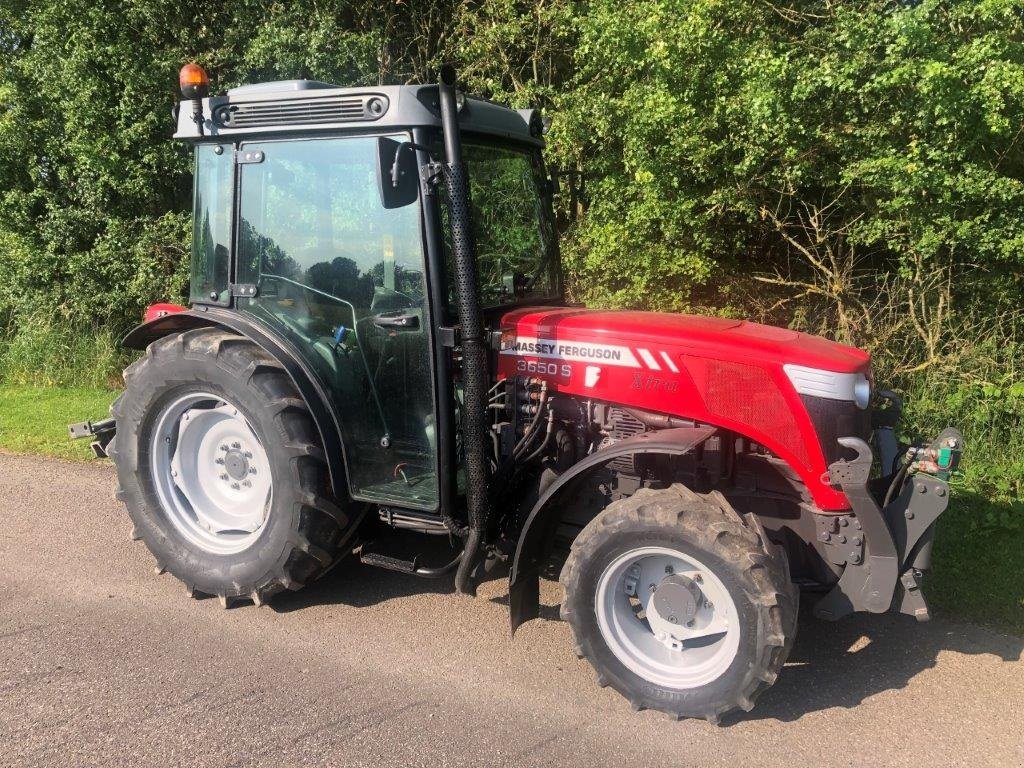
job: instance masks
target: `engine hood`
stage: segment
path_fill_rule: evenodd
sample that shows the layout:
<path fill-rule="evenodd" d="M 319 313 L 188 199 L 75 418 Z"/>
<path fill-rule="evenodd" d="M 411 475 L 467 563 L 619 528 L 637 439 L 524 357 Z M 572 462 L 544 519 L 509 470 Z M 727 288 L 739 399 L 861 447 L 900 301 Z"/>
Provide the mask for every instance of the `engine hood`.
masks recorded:
<path fill-rule="evenodd" d="M 528 344 L 533 340 L 556 342 L 577 341 L 613 345 L 618 344 L 630 350 L 643 361 L 648 354 L 663 366 L 662 354 L 681 354 L 723 360 L 796 365 L 843 373 L 867 372 L 871 358 L 867 352 L 819 337 L 790 330 L 751 322 L 714 317 L 649 312 L 596 310 L 579 308 L 527 308 L 508 313 L 502 319 L 501 327 L 504 334 Z"/>

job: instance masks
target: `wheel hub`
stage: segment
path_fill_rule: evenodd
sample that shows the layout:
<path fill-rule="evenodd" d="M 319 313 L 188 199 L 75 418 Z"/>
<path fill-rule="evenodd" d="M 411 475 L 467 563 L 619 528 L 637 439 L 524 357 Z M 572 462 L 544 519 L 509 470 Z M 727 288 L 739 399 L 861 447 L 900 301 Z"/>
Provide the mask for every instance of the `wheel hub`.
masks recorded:
<path fill-rule="evenodd" d="M 650 610 L 671 624 L 692 626 L 698 608 L 704 601 L 703 594 L 696 582 L 682 575 L 673 573 L 665 577 L 657 587 L 652 597 Z"/>
<path fill-rule="evenodd" d="M 240 450 L 231 449 L 226 454 L 224 461 L 225 470 L 231 479 L 239 481 L 247 479 L 250 471 L 250 465 L 247 457 Z"/>

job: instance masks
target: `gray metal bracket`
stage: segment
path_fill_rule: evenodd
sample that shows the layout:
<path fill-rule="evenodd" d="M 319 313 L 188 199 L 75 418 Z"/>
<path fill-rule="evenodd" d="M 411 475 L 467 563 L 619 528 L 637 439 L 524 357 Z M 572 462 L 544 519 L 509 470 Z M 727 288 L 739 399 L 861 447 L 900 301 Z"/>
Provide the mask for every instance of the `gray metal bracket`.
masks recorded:
<path fill-rule="evenodd" d="M 913 564 L 908 561 L 919 541 L 947 508 L 949 499 L 947 484 L 941 479 L 928 475 L 918 474 L 911 477 L 905 484 L 901 492 L 885 509 L 885 514 L 904 568 Z"/>
<path fill-rule="evenodd" d="M 900 572 L 900 559 L 893 536 L 885 517 L 868 488 L 873 459 L 870 446 L 859 438 L 845 437 L 838 440 L 841 445 L 857 452 L 856 459 L 835 461 L 828 469 L 828 479 L 831 484 L 839 486 L 847 496 L 855 515 L 862 527 L 867 554 L 862 563 L 848 562 L 839 581 L 831 591 L 816 604 L 814 611 L 819 618 L 836 620 L 856 611 L 883 613 L 891 607 Z"/>
<path fill-rule="evenodd" d="M 443 167 L 441 163 L 434 161 L 419 166 L 420 181 L 422 194 L 424 198 L 432 196 L 442 177 Z"/>
<path fill-rule="evenodd" d="M 920 622 L 929 621 L 930 613 L 921 591 L 918 580 L 919 572 L 912 568 L 904 573 L 900 579 L 899 592 L 900 612 L 913 616 Z"/>

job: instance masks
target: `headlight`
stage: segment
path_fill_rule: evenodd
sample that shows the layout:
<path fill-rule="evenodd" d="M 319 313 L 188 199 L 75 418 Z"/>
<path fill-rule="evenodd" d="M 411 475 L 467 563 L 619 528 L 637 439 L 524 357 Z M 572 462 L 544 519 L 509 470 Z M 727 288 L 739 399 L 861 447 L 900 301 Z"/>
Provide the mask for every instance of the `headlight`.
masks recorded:
<path fill-rule="evenodd" d="M 854 401 L 859 408 L 866 409 L 870 404 L 872 389 L 869 379 L 861 374 L 861 378 L 855 382 L 853 390 Z"/>

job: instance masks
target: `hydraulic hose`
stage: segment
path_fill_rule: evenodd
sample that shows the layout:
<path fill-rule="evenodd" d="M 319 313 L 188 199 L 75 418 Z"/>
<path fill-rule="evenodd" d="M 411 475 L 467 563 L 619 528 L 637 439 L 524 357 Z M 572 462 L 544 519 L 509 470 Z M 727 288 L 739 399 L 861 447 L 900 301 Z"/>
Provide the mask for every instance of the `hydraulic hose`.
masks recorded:
<path fill-rule="evenodd" d="M 448 195 L 452 254 L 462 352 L 463 405 L 462 424 L 469 530 L 455 580 L 456 591 L 474 595 L 475 589 L 470 583 L 470 575 L 476 564 L 489 517 L 490 507 L 489 493 L 490 465 L 488 458 L 488 396 L 490 387 L 489 362 L 478 283 L 476 258 L 472 232 L 471 201 L 467 170 L 462 158 L 461 140 L 455 91 L 456 72 L 449 64 L 441 68 L 438 87 L 445 155 L 443 173 Z"/>

